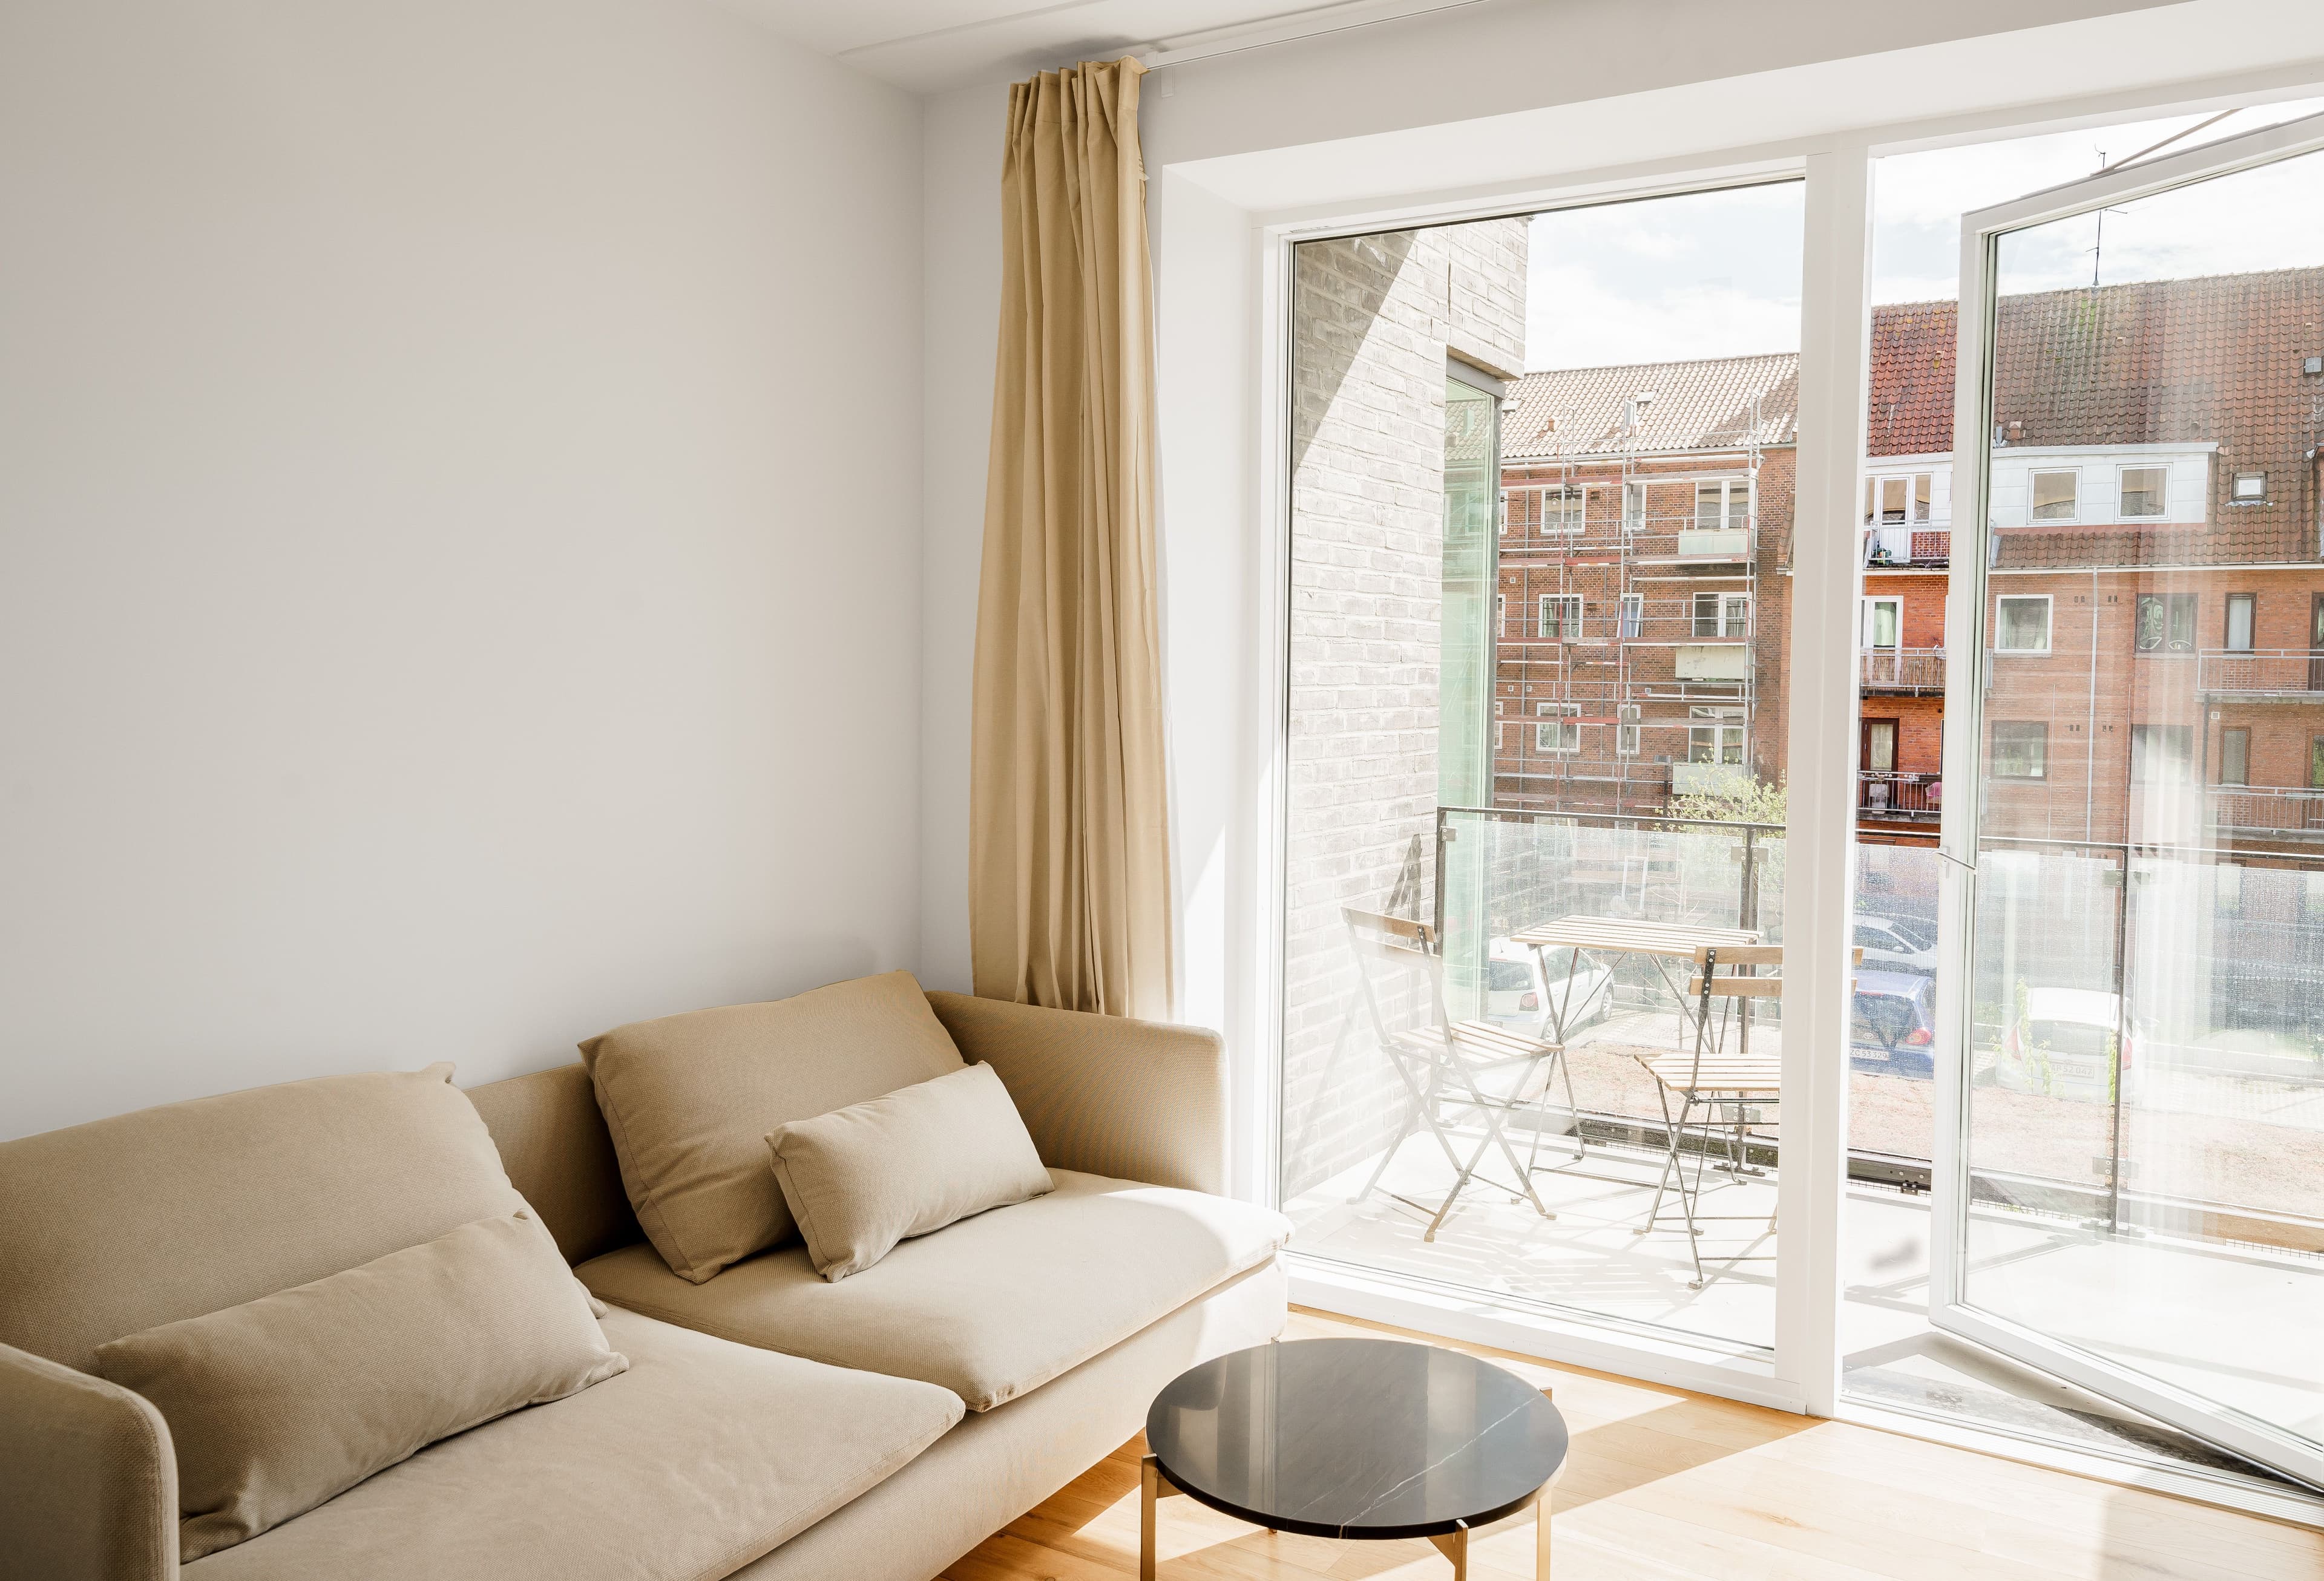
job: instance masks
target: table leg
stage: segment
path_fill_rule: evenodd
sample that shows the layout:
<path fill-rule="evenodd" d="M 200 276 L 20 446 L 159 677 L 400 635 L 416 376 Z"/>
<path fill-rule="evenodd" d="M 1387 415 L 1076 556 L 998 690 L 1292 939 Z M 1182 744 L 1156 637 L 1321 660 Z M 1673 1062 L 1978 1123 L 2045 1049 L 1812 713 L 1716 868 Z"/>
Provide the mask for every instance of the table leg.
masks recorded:
<path fill-rule="evenodd" d="M 1468 1574 L 1469 1529 L 1463 1526 L 1450 1534 L 1432 1535 L 1429 1540 L 1438 1548 L 1452 1563 L 1453 1581 L 1467 1581 Z"/>
<path fill-rule="evenodd" d="M 1552 1485 L 1545 1483 L 1536 1497 L 1536 1581 L 1549 1581 L 1551 1575 L 1552 1551 Z"/>
<path fill-rule="evenodd" d="M 1156 1510 L 1157 1500 L 1180 1494 L 1160 1471 L 1157 1458 L 1149 1453 L 1141 1458 L 1141 1493 L 1139 1574 L 1140 1581 L 1156 1581 L 1156 1567 L 1157 1560 Z"/>

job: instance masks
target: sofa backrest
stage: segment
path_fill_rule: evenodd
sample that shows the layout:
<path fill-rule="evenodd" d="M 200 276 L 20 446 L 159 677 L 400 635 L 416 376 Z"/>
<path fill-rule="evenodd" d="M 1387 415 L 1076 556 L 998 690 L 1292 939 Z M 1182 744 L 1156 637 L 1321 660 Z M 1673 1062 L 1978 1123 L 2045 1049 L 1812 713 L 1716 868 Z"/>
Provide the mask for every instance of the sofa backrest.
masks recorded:
<path fill-rule="evenodd" d="M 86 1372 L 97 1346 L 161 1323 L 217 1310 L 343 1271 L 522 1205 L 475 1107 L 450 1081 L 450 1065 L 428 1070 L 319 1078 L 154 1108 L 0 1144 L 0 1341 Z"/>
<path fill-rule="evenodd" d="M 569 1263 L 577 1264 L 643 1237 L 621 1181 L 617 1159 L 587 1071 L 577 1062 L 472 1089 L 467 1094 L 485 1123 L 512 1183 L 540 1216 Z"/>

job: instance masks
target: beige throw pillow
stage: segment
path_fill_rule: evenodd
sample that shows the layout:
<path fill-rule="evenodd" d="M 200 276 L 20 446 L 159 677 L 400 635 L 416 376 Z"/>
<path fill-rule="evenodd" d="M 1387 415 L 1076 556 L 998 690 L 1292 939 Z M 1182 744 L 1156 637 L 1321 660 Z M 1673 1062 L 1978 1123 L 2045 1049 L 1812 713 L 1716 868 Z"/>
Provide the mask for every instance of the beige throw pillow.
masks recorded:
<path fill-rule="evenodd" d="M 627 1358 L 612 1350 L 546 1228 L 523 1212 L 476 1221 L 355 1268 L 219 1311 L 161 1325 L 97 1347 L 96 1372 L 150 1400 L 168 1423 L 179 1466 L 181 1560 L 189 1562 L 255 1536 L 319 1504 L 436 1441 L 527 1405 L 558 1400 L 627 1370 Z"/>
<path fill-rule="evenodd" d="M 779 1001 L 706 1010 L 622 1026 L 581 1044 L 615 1149 L 626 1190 L 643 1230 L 671 1270 L 694 1283 L 704 1282 L 732 1263 L 792 1237 L 796 1225 L 767 1163 L 764 1138 L 773 1126 L 821 1114 L 962 1069 L 963 1060 L 910 973 L 899 971 L 825 987 Z"/>
<path fill-rule="evenodd" d="M 817 1117 L 782 1125 L 767 1136 L 774 1173 L 819 1273 L 833 1282 L 869 1268 L 903 1239 L 926 1235 L 971 1215 L 1046 1194 L 1055 1185 L 1002 1082 L 990 1066 L 980 1064 Z"/>

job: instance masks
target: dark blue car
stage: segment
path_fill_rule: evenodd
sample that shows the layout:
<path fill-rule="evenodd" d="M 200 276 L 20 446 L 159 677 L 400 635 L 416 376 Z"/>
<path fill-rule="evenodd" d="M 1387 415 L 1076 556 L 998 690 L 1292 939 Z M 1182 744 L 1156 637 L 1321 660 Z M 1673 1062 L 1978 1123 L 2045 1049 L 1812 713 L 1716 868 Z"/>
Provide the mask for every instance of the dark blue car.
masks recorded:
<path fill-rule="evenodd" d="M 1926 1080 L 1933 1076 L 1933 978 L 1907 972 L 1865 971 L 1857 975 L 1853 1017 L 1851 1062 L 1855 1070 Z"/>

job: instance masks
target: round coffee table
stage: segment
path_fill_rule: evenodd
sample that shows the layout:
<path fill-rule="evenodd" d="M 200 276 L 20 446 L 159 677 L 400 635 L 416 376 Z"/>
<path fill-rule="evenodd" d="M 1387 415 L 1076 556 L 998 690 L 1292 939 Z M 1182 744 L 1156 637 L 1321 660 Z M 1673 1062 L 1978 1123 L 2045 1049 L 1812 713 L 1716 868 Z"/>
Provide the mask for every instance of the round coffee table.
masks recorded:
<path fill-rule="evenodd" d="M 1220 1512 L 1280 1531 L 1347 1540 L 1430 1539 L 1451 1560 L 1456 1581 L 1465 1581 L 1471 1530 L 1535 1503 L 1537 1509 L 1536 1575 L 1550 1575 L 1550 1486 L 1568 1453 L 1566 1425 L 1546 1396 L 1510 1373 L 1462 1353 L 1422 1344 L 1365 1338 L 1321 1338 L 1272 1343 L 1225 1355 L 1181 1374 L 1162 1391 L 1148 1411 L 1141 1494 L 1141 1581 L 1155 1581 L 1157 1499 L 1180 1493 Z"/>

